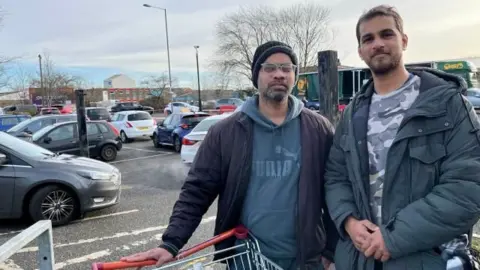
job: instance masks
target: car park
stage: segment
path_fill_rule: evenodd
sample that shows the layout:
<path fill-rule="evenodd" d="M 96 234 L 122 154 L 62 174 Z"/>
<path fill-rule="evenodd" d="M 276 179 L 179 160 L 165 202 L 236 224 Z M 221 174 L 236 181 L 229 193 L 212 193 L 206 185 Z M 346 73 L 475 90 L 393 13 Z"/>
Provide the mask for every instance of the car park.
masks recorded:
<path fill-rule="evenodd" d="M 155 147 L 160 147 L 165 145 L 172 146 L 176 152 L 180 152 L 182 147 L 182 141 L 183 137 L 189 133 L 199 122 L 206 118 L 210 116 L 208 113 L 202 112 L 193 113 L 191 112 L 186 112 L 182 113 L 177 113 L 171 114 L 162 121 L 158 123 L 157 127 L 154 132 L 152 137 L 152 141 Z"/>
<path fill-rule="evenodd" d="M 131 141 L 136 138 L 148 137 L 152 137 L 157 123 L 152 117 L 149 113 L 141 111 L 124 111 L 113 114 L 115 115 L 112 117 L 111 124 L 120 132 L 120 137 L 123 143 L 127 143 Z"/>
<path fill-rule="evenodd" d="M 80 155 L 80 143 L 78 135 L 78 122 L 67 122 L 59 123 L 45 127 L 32 135 L 31 141 L 36 144 L 53 152 L 76 155 Z M 86 123 L 87 131 L 87 138 L 90 157 L 102 159 L 104 161 L 112 161 L 116 159 L 117 153 L 122 147 L 122 143 L 120 140 L 118 130 L 109 123 L 104 121 L 90 121 Z"/>
<path fill-rule="evenodd" d="M 60 155 L 34 144 L 0 131 L 0 178 L 2 185 L 0 192 L 0 219 L 14 219 L 26 216 L 35 221 L 47 219 L 51 220 L 54 226 L 67 224 L 87 212 L 109 207 L 117 204 L 120 198 L 121 174 L 118 169 L 113 166 L 103 162 L 88 158 L 64 154 Z"/>
<path fill-rule="evenodd" d="M 204 119 L 193 128 L 190 133 L 183 137 L 182 144 L 181 153 L 180 155 L 183 162 L 188 165 L 192 163 L 199 148 L 207 133 L 210 128 L 218 122 L 230 116 L 233 113 L 223 113 L 225 114 L 215 115 L 211 116 Z"/>
<path fill-rule="evenodd" d="M 154 110 L 154 108 L 149 106 L 144 106 L 136 102 L 120 102 L 118 103 L 117 103 L 111 107 L 111 112 L 113 113 L 127 111 L 145 111 L 149 113 L 149 114 L 153 114 Z"/>
<path fill-rule="evenodd" d="M 36 116 L 20 123 L 11 128 L 6 132 L 9 134 L 18 137 L 29 138 L 33 134 L 39 130 L 47 126 L 57 123 L 71 121 L 77 121 L 77 114 L 65 114 L 63 115 L 54 115 Z"/>
<path fill-rule="evenodd" d="M 6 131 L 18 124 L 27 120 L 31 118 L 31 116 L 29 115 L 11 115 L 5 114 L 7 115 L 0 115 L 0 131 Z"/>

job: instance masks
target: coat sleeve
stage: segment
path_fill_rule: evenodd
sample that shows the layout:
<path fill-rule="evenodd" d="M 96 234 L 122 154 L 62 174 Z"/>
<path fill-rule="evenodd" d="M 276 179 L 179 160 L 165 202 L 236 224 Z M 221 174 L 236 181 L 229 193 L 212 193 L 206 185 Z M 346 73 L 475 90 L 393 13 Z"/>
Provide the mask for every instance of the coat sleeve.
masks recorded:
<path fill-rule="evenodd" d="M 337 242 L 339 238 L 339 235 L 335 225 L 332 220 L 325 200 L 325 196 L 324 194 L 322 205 L 324 205 L 323 214 L 322 218 L 326 233 L 327 241 L 325 249 L 322 255 L 329 260 L 333 262 L 334 260 L 334 255 L 336 247 Z M 324 148 L 326 152 L 325 153 L 325 163 L 321 166 L 325 169 L 327 158 L 328 160 L 329 151 L 333 142 L 334 130 L 334 126 L 325 118 L 322 122 L 322 131 L 325 135 L 326 140 Z M 322 175 L 325 176 L 325 172 L 322 172 Z M 324 183 L 325 177 L 322 182 Z"/>
<path fill-rule="evenodd" d="M 397 258 L 415 252 L 431 249 L 449 241 L 461 234 L 467 233 L 479 219 L 480 215 L 480 154 L 479 131 L 480 123 L 469 102 L 465 102 L 460 95 L 453 97 L 448 108 L 453 111 L 453 129 L 445 134 L 445 141 L 446 155 L 440 166 L 439 184 L 434 187 L 430 193 L 423 198 L 410 204 L 398 212 L 392 222 L 391 226 L 382 226 L 381 230 L 387 248 L 391 254 L 391 258 Z"/>
<path fill-rule="evenodd" d="M 159 246 L 166 249 L 175 256 L 185 244 L 186 244 L 200 223 L 203 216 L 218 195 L 222 186 L 221 171 L 222 166 L 220 150 L 221 145 L 220 140 L 220 132 L 218 132 L 217 127 L 213 125 L 199 148 L 180 193 L 179 197 L 174 205 L 172 214 L 167 228 L 162 237 L 162 244 Z"/>
<path fill-rule="evenodd" d="M 344 228 L 344 223 L 347 217 L 351 216 L 358 217 L 358 211 L 355 202 L 351 183 L 349 179 L 345 153 L 341 146 L 342 141 L 343 132 L 342 127 L 346 124 L 343 116 L 337 127 L 330 150 L 328 159 L 326 163 L 325 180 L 325 193 L 326 203 L 330 216 L 333 221 L 341 239 L 345 240 L 348 236 Z"/>

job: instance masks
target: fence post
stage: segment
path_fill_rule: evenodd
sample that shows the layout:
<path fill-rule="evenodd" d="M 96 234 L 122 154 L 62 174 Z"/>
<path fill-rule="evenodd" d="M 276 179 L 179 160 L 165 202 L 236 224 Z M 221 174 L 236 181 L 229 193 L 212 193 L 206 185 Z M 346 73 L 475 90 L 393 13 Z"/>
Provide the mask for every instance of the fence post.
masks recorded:
<path fill-rule="evenodd" d="M 338 61 L 337 52 L 330 50 L 318 52 L 318 79 L 319 81 L 318 94 L 320 106 L 320 113 L 328 119 L 332 124 L 336 125 L 339 119 L 338 106 L 338 93 L 339 89 L 338 84 Z"/>
<path fill-rule="evenodd" d="M 54 270 L 54 255 L 53 240 L 52 229 L 48 229 L 38 236 L 37 241 L 38 249 L 39 247 L 38 254 L 38 259 L 39 269 L 42 270 Z"/>
<path fill-rule="evenodd" d="M 77 89 L 76 91 L 75 89 L 76 97 L 76 105 L 78 134 L 80 154 L 80 156 L 89 157 L 88 136 L 87 138 L 85 104 L 85 94 L 83 89 Z"/>

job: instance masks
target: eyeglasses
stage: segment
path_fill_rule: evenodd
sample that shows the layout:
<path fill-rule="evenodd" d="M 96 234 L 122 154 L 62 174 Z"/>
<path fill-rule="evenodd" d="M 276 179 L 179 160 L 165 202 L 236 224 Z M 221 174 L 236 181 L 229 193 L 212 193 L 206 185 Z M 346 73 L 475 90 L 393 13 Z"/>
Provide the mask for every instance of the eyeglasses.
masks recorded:
<path fill-rule="evenodd" d="M 280 69 L 282 72 L 287 73 L 291 72 L 296 69 L 296 65 L 292 64 L 279 64 L 267 63 L 263 63 L 262 65 L 261 63 L 262 69 L 262 70 L 268 73 L 270 73 L 274 72 L 278 69 Z"/>

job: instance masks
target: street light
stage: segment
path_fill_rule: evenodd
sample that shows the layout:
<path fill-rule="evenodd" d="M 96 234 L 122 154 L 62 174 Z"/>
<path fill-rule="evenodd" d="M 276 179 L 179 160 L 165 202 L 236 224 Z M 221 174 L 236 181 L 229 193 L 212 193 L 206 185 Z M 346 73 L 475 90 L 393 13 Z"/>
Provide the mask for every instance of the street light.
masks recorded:
<path fill-rule="evenodd" d="M 194 46 L 194 47 L 196 51 L 196 59 L 197 71 L 198 89 L 198 97 L 199 107 L 199 111 L 202 111 L 201 92 L 200 94 L 200 82 L 199 67 L 198 50 L 199 46 L 197 45 Z"/>
<path fill-rule="evenodd" d="M 164 8 L 154 6 L 147 4 L 143 4 L 144 7 L 150 8 L 159 9 L 164 11 L 165 23 L 166 39 L 168 63 L 169 81 L 169 88 L 171 94 L 172 92 L 172 86 L 171 67 L 170 57 L 169 38 L 168 31 L 167 14 L 167 10 Z"/>

